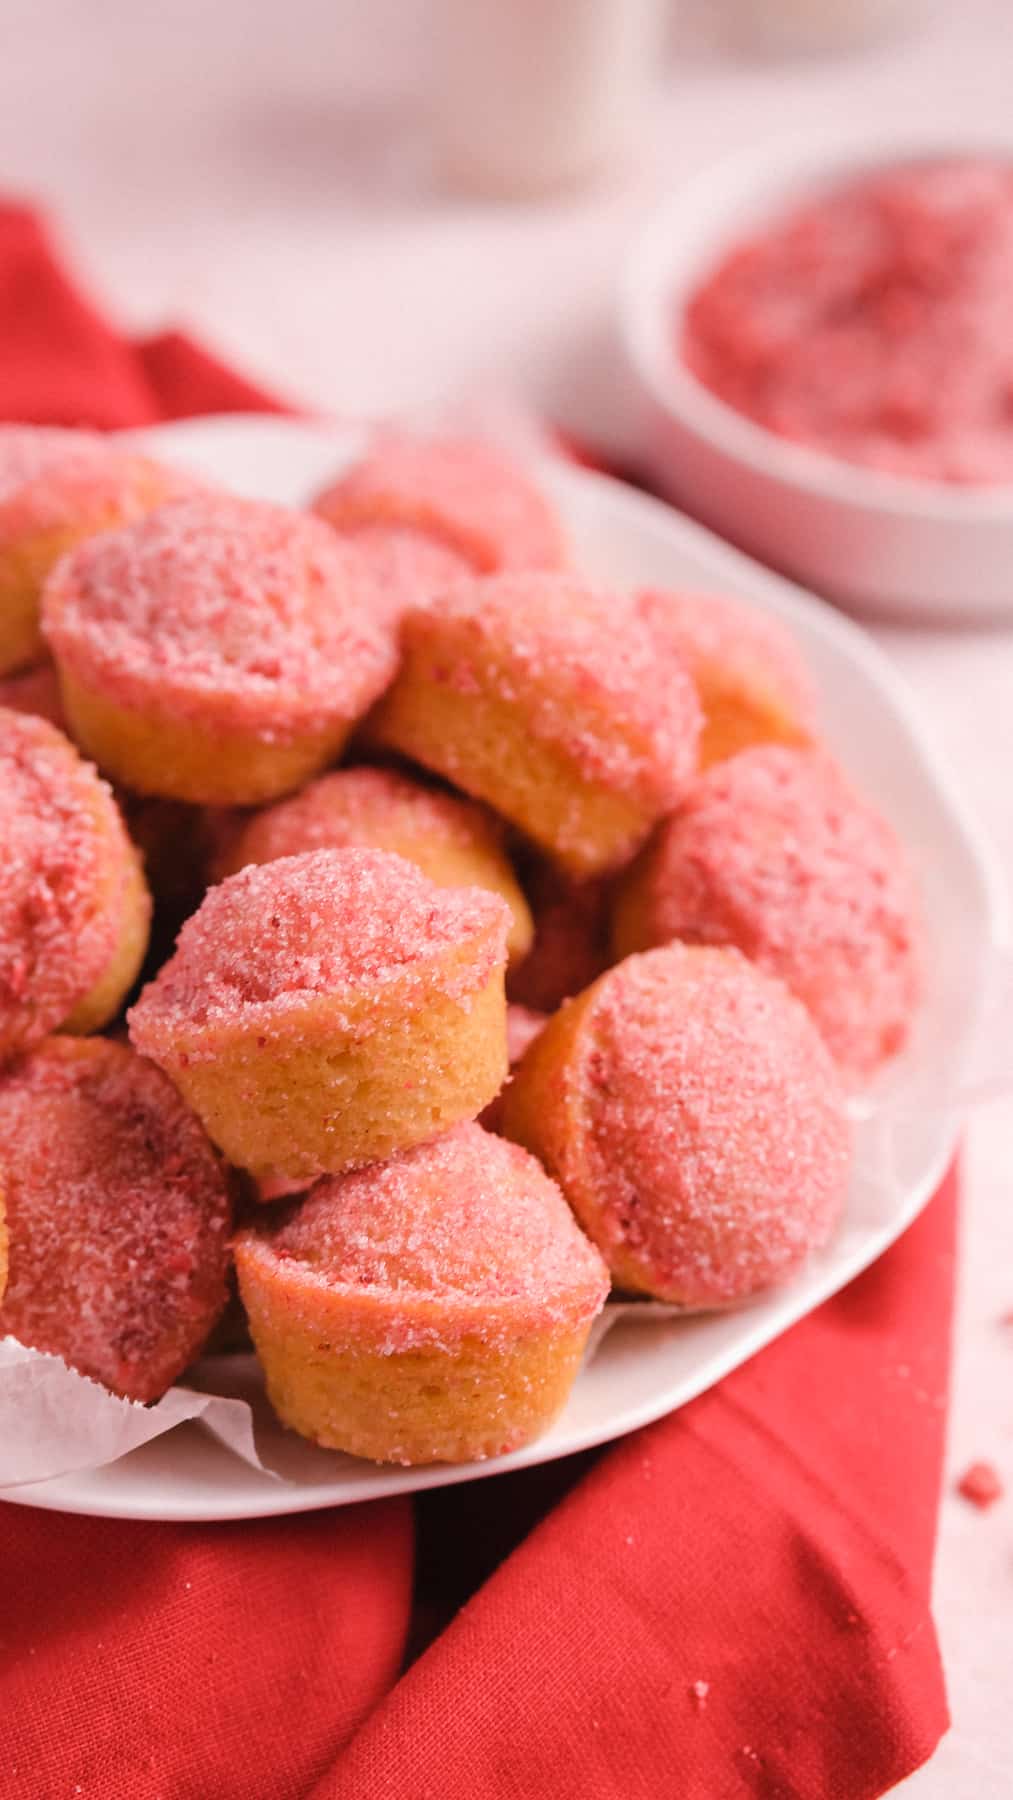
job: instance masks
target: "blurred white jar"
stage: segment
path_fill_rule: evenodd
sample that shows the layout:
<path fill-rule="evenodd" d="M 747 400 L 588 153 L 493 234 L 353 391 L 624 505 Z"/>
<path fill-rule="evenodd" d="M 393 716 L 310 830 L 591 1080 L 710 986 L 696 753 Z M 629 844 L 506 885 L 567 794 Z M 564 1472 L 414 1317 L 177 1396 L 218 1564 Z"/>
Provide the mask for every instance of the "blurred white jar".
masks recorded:
<path fill-rule="evenodd" d="M 438 0 L 435 9 L 434 127 L 444 166 L 453 180 L 469 187 L 506 194 L 537 192 L 576 183 L 624 157 L 635 141 L 654 82 L 666 7 L 665 0 Z"/>
<path fill-rule="evenodd" d="M 788 52 L 824 52 L 854 48 L 915 26 L 934 11 L 938 0 L 722 0 L 728 14 L 732 36 L 753 47 Z"/>

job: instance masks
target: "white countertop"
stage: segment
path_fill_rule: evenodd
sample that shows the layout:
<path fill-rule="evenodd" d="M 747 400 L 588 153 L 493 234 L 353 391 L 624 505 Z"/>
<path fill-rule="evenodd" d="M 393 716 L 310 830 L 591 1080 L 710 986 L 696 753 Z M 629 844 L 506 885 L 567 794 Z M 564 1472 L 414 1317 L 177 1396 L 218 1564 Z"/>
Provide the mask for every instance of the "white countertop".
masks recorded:
<path fill-rule="evenodd" d="M 657 110 L 647 121 L 639 160 L 605 186 L 549 203 L 488 206 L 441 191 L 428 146 L 425 110 L 426 0 L 290 0 L 278 7 L 261 0 L 102 0 L 7 0 L 0 32 L 0 189 L 48 204 L 77 269 L 130 329 L 182 324 L 278 392 L 329 410 L 396 410 L 508 385 L 600 441 L 630 447 L 633 429 L 610 327 L 615 271 L 639 219 L 678 176 L 715 154 L 785 128 L 905 116 L 1008 120 L 1013 88 L 1013 32 L 1007 0 L 944 0 L 921 35 L 836 61 L 729 61 L 708 44 L 702 24 L 719 0 L 682 0 Z M 1013 1306 L 1013 1204 L 1007 1170 L 1013 1133 L 1013 1099 L 980 1111 L 968 1130 L 953 1411 L 936 1576 L 936 1606 L 955 1724 L 930 1764 L 899 1789 L 912 1800 L 1010 1800 L 1013 1789 L 1013 1329 L 998 1322 Z M 878 632 L 909 677 L 1013 877 L 1013 633 Z M 977 1457 L 995 1461 L 1010 1491 L 985 1515 L 952 1495 L 952 1476 Z"/>

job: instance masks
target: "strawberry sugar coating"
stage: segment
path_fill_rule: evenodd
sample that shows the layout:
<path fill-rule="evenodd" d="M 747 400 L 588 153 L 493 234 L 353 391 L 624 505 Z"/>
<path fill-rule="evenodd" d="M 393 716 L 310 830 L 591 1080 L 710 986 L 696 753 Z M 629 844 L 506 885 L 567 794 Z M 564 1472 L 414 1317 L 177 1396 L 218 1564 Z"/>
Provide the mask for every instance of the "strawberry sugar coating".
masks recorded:
<path fill-rule="evenodd" d="M 859 175 L 784 215 L 731 247 L 694 293 L 678 326 L 678 352 L 698 379 L 722 400 L 773 433 L 851 462 L 910 478 L 968 484 L 1008 483 L 1013 477 L 1008 319 L 1013 290 L 1013 173 L 1007 158 L 970 156 L 903 163 Z"/>
<path fill-rule="evenodd" d="M 921 986 L 921 943 L 917 896 L 904 854 L 890 825 L 853 790 L 842 773 L 824 753 L 764 745 L 743 752 L 701 774 L 680 809 L 663 824 L 648 852 L 645 882 L 652 940 L 737 945 L 754 961 L 782 979 L 807 1006 L 840 1067 L 853 1079 L 865 1078 L 905 1043 Z"/>
<path fill-rule="evenodd" d="M 126 707 L 156 706 L 185 715 L 214 708 L 221 727 L 251 731 L 274 743 L 362 713 L 390 679 L 397 662 L 393 638 L 373 605 L 369 568 L 319 520 L 270 503 L 205 493 L 174 501 L 122 530 L 86 541 L 57 567 L 43 597 L 44 630 L 59 659 Z"/>
<path fill-rule="evenodd" d="M 202 1128 L 158 1069 L 112 1041 L 52 1038 L 0 1076 L 0 1162 L 10 1236 L 10 1280 L 0 1312 L 0 1334 L 10 1333 L 29 1346 L 63 1357 L 70 1365 L 125 1397 L 148 1402 L 163 1393 L 198 1351 L 225 1302 L 231 1208 L 229 1177 Z"/>
<path fill-rule="evenodd" d="M 491 1343 L 505 1325 L 516 1334 L 519 1320 L 527 1318 L 531 1331 L 586 1322 L 599 1311 L 608 1291 L 608 1277 L 598 1253 L 580 1231 L 557 1186 L 528 1153 L 470 1123 L 457 1126 L 436 1141 L 348 1175 L 324 1179 L 275 1226 L 266 1226 L 270 1247 L 281 1265 L 302 1264 L 319 1280 L 363 1298 L 393 1301 L 387 1328 L 387 1349 L 403 1350 L 422 1343 L 451 1346 L 464 1330 Z"/>
<path fill-rule="evenodd" d="M 628 598 L 567 574 L 538 570 L 504 574 L 461 585 L 406 618 L 402 632 L 405 645 L 453 642 L 454 658 L 446 673 L 447 684 L 465 693 L 484 687 L 527 718 L 532 736 L 562 747 L 586 780 L 632 794 L 659 808 L 676 804 L 694 771 L 701 718 L 695 689 L 681 656 L 670 645 L 657 643 Z"/>
<path fill-rule="evenodd" d="M 373 834 L 403 835 L 406 841 L 422 835 L 437 842 L 466 848 L 478 837 L 499 837 L 495 817 L 470 799 L 430 787 L 393 769 L 364 765 L 340 767 L 315 779 L 297 793 L 258 813 L 246 826 L 240 841 L 252 860 L 262 862 L 319 848 L 333 849 L 368 845 Z"/>
<path fill-rule="evenodd" d="M 496 961 L 504 956 L 509 911 L 499 897 L 479 888 L 438 889 L 414 865 L 390 852 L 324 849 L 249 866 L 211 890 L 180 933 L 175 954 L 143 992 L 129 1016 L 131 1038 L 139 1049 L 156 1056 L 172 1051 L 178 1030 L 187 1026 L 207 1035 L 244 1019 L 266 1021 L 319 995 L 356 998 L 365 990 L 380 996 L 385 985 L 398 980 L 400 1003 L 407 1007 L 413 993 L 421 1005 L 435 978 L 447 995 L 463 1000 L 489 979 Z M 435 973 L 441 958 L 465 944 L 471 952 L 463 962 Z"/>
<path fill-rule="evenodd" d="M 734 950 L 705 951 L 676 945 L 626 959 L 600 980 L 588 1018 L 576 1078 L 583 1142 L 572 1146 L 575 1170 L 582 1164 L 600 1222 L 595 1241 L 631 1247 L 641 1266 L 654 1271 L 651 1289 L 691 1305 L 719 1305 L 748 1295 L 788 1276 L 811 1250 L 827 1241 L 844 1207 L 851 1144 L 836 1074 L 804 1010 L 779 983 L 759 972 Z"/>
<path fill-rule="evenodd" d="M 61 733 L 37 716 L 0 709 L 0 839 L 5 864 L 0 889 L 0 1050 L 26 1046 L 62 1023 L 100 978 L 116 947 L 118 921 L 101 902 L 110 858 L 119 858 L 126 869 L 131 850 L 110 790 Z"/>

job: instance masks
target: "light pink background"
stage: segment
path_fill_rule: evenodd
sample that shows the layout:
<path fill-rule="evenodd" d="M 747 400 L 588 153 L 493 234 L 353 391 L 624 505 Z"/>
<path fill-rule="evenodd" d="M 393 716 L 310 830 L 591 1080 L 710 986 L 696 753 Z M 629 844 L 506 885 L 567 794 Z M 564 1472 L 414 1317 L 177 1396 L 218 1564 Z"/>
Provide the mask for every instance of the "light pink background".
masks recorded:
<path fill-rule="evenodd" d="M 790 128 L 898 117 L 1008 120 L 1013 93 L 1013 18 L 1007 0 L 943 0 L 920 35 L 836 62 L 734 62 L 719 54 L 705 23 L 720 12 L 719 0 L 685 0 L 674 21 L 658 106 L 645 120 L 640 156 L 606 186 L 551 203 L 489 206 L 443 193 L 430 155 L 425 106 L 427 0 L 214 0 L 102 0 L 6 0 L 0 25 L 0 189 L 43 199 L 58 214 L 68 254 L 129 327 L 183 322 L 281 392 L 329 410 L 397 409 L 513 384 L 575 428 L 627 449 L 637 438 L 610 329 L 615 274 L 639 219 L 679 176 L 717 153 Z M 954 1401 L 936 1580 L 936 1601 L 955 1726 L 928 1767 L 902 1786 L 909 1800 L 1011 1800 L 1013 1785 L 1013 1329 L 998 1322 L 1013 1305 L 1013 1099 L 980 1111 L 968 1130 Z M 893 629 L 876 633 L 907 673 L 1013 876 L 1013 633 L 951 635 Z M 952 1494 L 952 1476 L 977 1456 L 995 1460 L 1011 1492 L 990 1514 L 981 1515 Z"/>

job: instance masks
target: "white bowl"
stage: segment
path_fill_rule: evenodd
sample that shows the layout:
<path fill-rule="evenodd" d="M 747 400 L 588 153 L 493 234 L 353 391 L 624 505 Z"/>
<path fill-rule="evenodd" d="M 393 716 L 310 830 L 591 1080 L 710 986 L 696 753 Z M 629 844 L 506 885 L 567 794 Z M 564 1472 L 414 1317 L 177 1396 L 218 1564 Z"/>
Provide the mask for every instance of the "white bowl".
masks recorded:
<path fill-rule="evenodd" d="M 622 334 L 644 398 L 647 452 L 657 481 L 669 497 L 744 549 L 809 586 L 861 611 L 960 622 L 1013 615 L 1013 486 L 975 489 L 896 476 L 867 469 L 780 438 L 730 408 L 699 383 L 677 354 L 679 310 L 731 243 L 844 179 L 891 164 L 950 155 L 984 155 L 1013 159 L 1013 134 L 935 129 L 854 132 L 816 139 L 797 136 L 727 159 L 687 182 L 650 221 L 631 256 L 622 294 Z"/>

